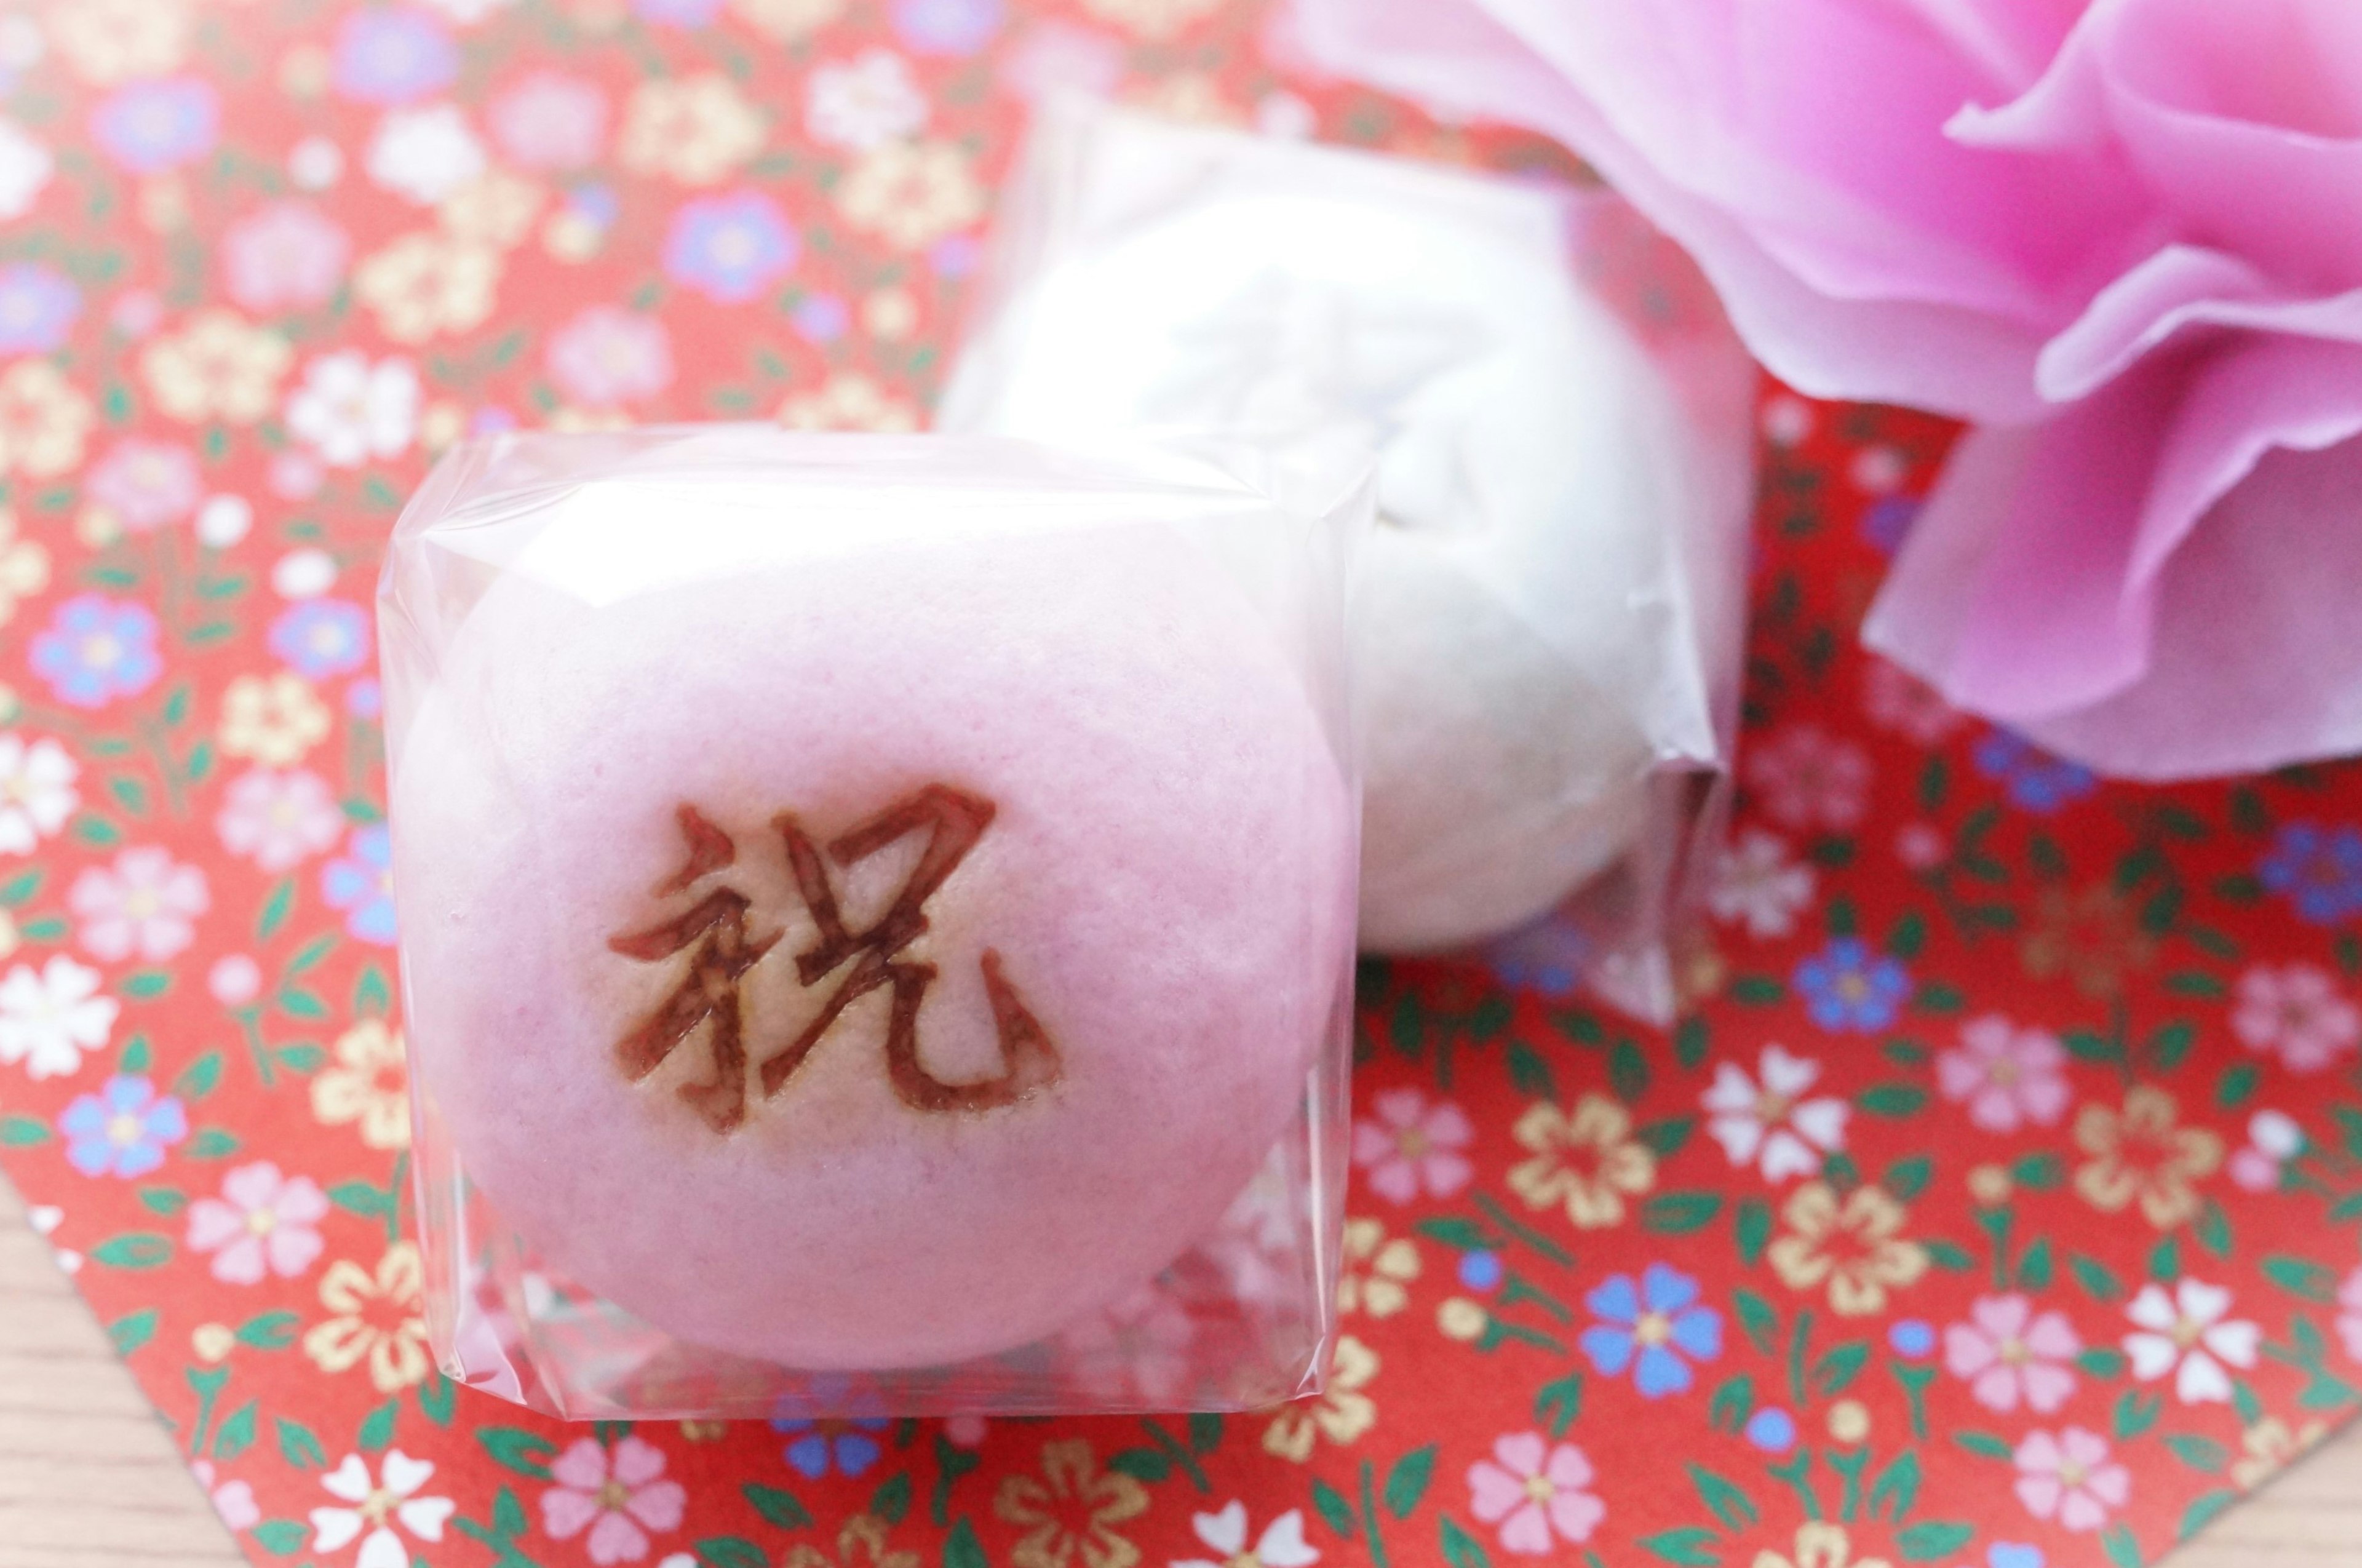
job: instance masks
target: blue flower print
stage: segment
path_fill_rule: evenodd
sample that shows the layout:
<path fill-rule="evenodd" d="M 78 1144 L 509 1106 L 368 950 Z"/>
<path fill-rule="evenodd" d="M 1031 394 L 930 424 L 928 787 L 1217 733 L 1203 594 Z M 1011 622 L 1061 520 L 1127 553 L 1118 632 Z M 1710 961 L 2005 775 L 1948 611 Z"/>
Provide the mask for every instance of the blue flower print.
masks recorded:
<path fill-rule="evenodd" d="M 979 52 L 999 30 L 1004 19 L 1003 0 L 896 0 L 890 12 L 893 28 L 904 45 L 918 54 L 968 56 Z"/>
<path fill-rule="evenodd" d="M 1505 1276 L 1505 1270 L 1498 1252 L 1475 1248 L 1462 1254 L 1457 1269 L 1457 1277 L 1464 1287 L 1480 1292 L 1490 1292 L 1500 1286 Z"/>
<path fill-rule="evenodd" d="M 2038 1547 L 2025 1544 L 1997 1542 L 1989 1546 L 1985 1568 L 2046 1568 L 2046 1556 Z"/>
<path fill-rule="evenodd" d="M 790 318 L 797 331 L 808 340 L 817 344 L 832 343 L 843 336 L 849 323 L 849 310 L 843 299 L 833 294 L 822 293 L 808 295 L 794 306 Z"/>
<path fill-rule="evenodd" d="M 882 1455 L 882 1446 L 874 1434 L 889 1425 L 884 1417 L 843 1420 L 774 1419 L 773 1430 L 792 1436 L 784 1452 L 788 1463 L 809 1479 L 819 1480 L 833 1471 L 848 1477 L 857 1477 L 872 1467 Z"/>
<path fill-rule="evenodd" d="M 1507 987 L 1534 990 L 1555 999 L 1571 996 L 1580 983 L 1583 966 L 1590 955 L 1590 943 L 1579 927 L 1562 917 L 1553 916 L 1495 942 L 1485 954 L 1495 976 Z"/>
<path fill-rule="evenodd" d="M 397 926 L 390 867 L 390 834 L 383 823 L 359 827 L 352 833 L 346 855 L 326 864 L 322 872 L 322 894 L 331 907 L 345 912 L 347 931 L 357 939 L 380 945 L 394 944 Z"/>
<path fill-rule="evenodd" d="M 88 1178 L 109 1176 L 131 1179 L 149 1173 L 162 1165 L 166 1147 L 184 1140 L 189 1131 L 182 1102 L 171 1096 L 158 1097 L 149 1077 L 118 1075 L 110 1078 L 96 1094 L 85 1094 L 72 1101 L 59 1119 L 58 1129 L 66 1141 L 66 1157 L 72 1167 Z"/>
<path fill-rule="evenodd" d="M 1922 1360 L 1933 1353 L 1937 1342 L 1936 1331 L 1930 1324 L 1919 1320 L 1902 1320 L 1891 1324 L 1888 1335 L 1889 1345 L 1898 1354 L 1909 1360 Z"/>
<path fill-rule="evenodd" d="M 219 121 L 218 97 L 211 83 L 195 76 L 136 81 L 105 96 L 93 110 L 90 124 L 92 137 L 119 167 L 132 174 L 155 174 L 204 156 L 215 144 Z"/>
<path fill-rule="evenodd" d="M 81 310 L 82 295 L 79 288 L 60 271 L 40 262 L 22 262 L 0 268 L 0 354 L 48 353 L 62 346 Z"/>
<path fill-rule="evenodd" d="M 2310 822 L 2285 823 L 2258 867 L 2259 878 L 2268 889 L 2290 899 L 2301 918 L 2312 923 L 2333 924 L 2362 914 L 2362 829 L 2349 824 L 2327 829 Z"/>
<path fill-rule="evenodd" d="M 156 646 L 157 624 L 151 613 L 137 602 L 93 594 L 78 596 L 60 605 L 48 628 L 34 637 L 29 661 L 61 701 L 76 708 L 98 709 L 117 698 L 133 696 L 147 689 L 160 675 L 161 667 Z"/>
<path fill-rule="evenodd" d="M 1865 542 L 1884 556 L 1891 558 L 1896 553 L 1916 522 L 1923 504 L 1914 498 L 1892 495 L 1878 499 L 1864 511 L 1860 525 L 1860 534 Z"/>
<path fill-rule="evenodd" d="M 1805 995 L 1811 1018 L 1823 1029 L 1872 1032 L 1891 1026 L 1913 989 L 1904 967 L 1893 957 L 1873 952 L 1860 939 L 1848 937 L 1833 940 L 1823 953 L 1804 960 L 1795 970 L 1794 984 Z"/>
<path fill-rule="evenodd" d="M 756 299 L 794 266 L 799 246 L 778 204 L 754 192 L 738 192 L 689 201 L 675 213 L 668 231 L 663 256 L 664 271 L 672 280 L 722 304 L 743 304 Z"/>
<path fill-rule="evenodd" d="M 410 6 L 370 7 L 350 13 L 337 29 L 333 45 L 332 82 L 338 94 L 351 101 L 376 105 L 399 105 L 429 97 L 448 85 L 458 74 L 458 49 L 445 27 L 432 15 Z"/>
<path fill-rule="evenodd" d="M 2012 801 L 2025 811 L 2044 814 L 2054 812 L 2068 804 L 2093 794 L 2099 785 L 2095 775 L 2081 766 L 2050 756 L 2010 731 L 1995 729 L 1983 737 L 1975 747 L 1972 759 L 1981 774 L 2001 782 Z"/>
<path fill-rule="evenodd" d="M 1784 1453 L 1794 1447 L 1797 1435 L 1794 1419 L 1787 1411 L 1775 1406 L 1759 1408 L 1749 1419 L 1744 1429 L 1744 1436 L 1750 1444 L 1761 1451 L 1776 1454 Z"/>
<path fill-rule="evenodd" d="M 367 615 L 359 605 L 333 598 L 316 598 L 297 602 L 280 614 L 269 630 L 267 642 L 272 652 L 301 674 L 316 680 L 351 673 L 365 665 L 370 657 L 370 637 Z"/>
<path fill-rule="evenodd" d="M 1661 1263 L 1647 1267 L 1637 1287 L 1629 1275 L 1614 1275 L 1585 1296 L 1586 1307 L 1602 1321 L 1584 1331 L 1579 1343 L 1599 1374 L 1615 1377 L 1632 1366 L 1637 1392 L 1651 1399 L 1689 1389 L 1694 1380 L 1689 1360 L 1703 1362 L 1717 1359 L 1721 1350 L 1721 1319 L 1714 1309 L 1698 1305 L 1698 1282 Z"/>

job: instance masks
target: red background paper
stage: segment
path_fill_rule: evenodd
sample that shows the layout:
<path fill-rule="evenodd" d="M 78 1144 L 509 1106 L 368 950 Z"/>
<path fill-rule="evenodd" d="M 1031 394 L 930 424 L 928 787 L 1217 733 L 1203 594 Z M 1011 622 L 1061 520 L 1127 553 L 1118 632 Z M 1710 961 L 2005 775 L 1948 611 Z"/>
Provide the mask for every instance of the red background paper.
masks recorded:
<path fill-rule="evenodd" d="M 1262 12 L 1205 0 L 1101 0 L 1005 12 L 999 0 L 690 0 L 384 7 L 72 0 L 0 23 L 0 469 L 9 508 L 0 525 L 0 1144 L 10 1175 L 258 1562 L 1062 1565 L 1206 1561 L 1507 1563 L 1529 1548 L 1565 1562 L 2066 1565 L 2149 1558 L 2270 1474 L 2362 1398 L 2362 1081 L 2356 1077 L 2362 791 L 2347 767 L 2169 792 L 2108 788 L 1945 711 L 1856 651 L 1854 624 L 1949 437 L 1931 421 L 1768 393 L 1741 858 L 1685 971 L 1696 1011 L 1660 1035 L 1573 998 L 1547 939 L 1515 964 L 1372 965 L 1364 975 L 1346 1338 L 1328 1396 L 1253 1417 L 567 1429 L 448 1386 L 425 1360 L 409 1246 L 391 955 L 375 843 L 381 743 L 363 614 L 385 529 L 438 447 L 469 426 L 734 416 L 883 427 L 919 422 L 963 304 L 992 188 L 1034 83 L 1077 75 L 1131 100 L 1418 156 L 1569 175 L 1549 148 L 1430 124 L 1380 98 L 1293 76 Z M 768 268 L 673 240 L 688 205 L 748 192 L 793 235 Z M 527 134 L 513 94 L 538 72 L 543 110 Z M 2019 1069 L 1977 1095 L 1978 1050 Z"/>

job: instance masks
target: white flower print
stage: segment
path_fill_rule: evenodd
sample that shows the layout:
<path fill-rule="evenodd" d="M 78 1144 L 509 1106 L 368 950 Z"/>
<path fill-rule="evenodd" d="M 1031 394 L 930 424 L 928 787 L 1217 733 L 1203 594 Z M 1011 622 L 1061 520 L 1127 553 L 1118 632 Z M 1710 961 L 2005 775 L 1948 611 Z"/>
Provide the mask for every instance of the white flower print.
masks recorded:
<path fill-rule="evenodd" d="M 1740 834 L 1719 860 L 1706 900 L 1713 915 L 1727 923 L 1741 924 L 1756 938 L 1783 938 L 1794 931 L 1798 914 L 1811 905 L 1817 882 L 1812 867 L 1791 857 L 1786 842 L 1778 835 L 1759 828 L 1749 828 Z"/>
<path fill-rule="evenodd" d="M 116 999 L 99 994 L 101 973 L 61 954 L 50 958 L 40 971 L 20 964 L 0 980 L 0 1064 L 23 1065 L 33 1079 L 70 1075 L 79 1069 L 84 1053 L 105 1048 L 121 1007 Z"/>
<path fill-rule="evenodd" d="M 362 1540 L 354 1568 L 408 1568 L 412 1554 L 402 1540 L 402 1530 L 425 1541 L 440 1541 L 444 1524 L 456 1507 L 449 1498 L 415 1496 L 436 1469 L 432 1462 L 412 1459 L 397 1448 L 385 1453 L 380 1478 L 373 1484 L 367 1463 L 358 1454 L 348 1454 L 321 1483 L 326 1491 L 353 1507 L 315 1507 L 309 1515 L 315 1531 L 310 1550 L 321 1552 L 337 1551 L 359 1537 Z"/>
<path fill-rule="evenodd" d="M 459 107 L 447 102 L 392 110 L 380 123 L 368 146 L 364 165 L 370 179 L 381 187 L 423 206 L 433 206 L 481 174 L 487 166 L 486 152 Z"/>
<path fill-rule="evenodd" d="M 352 349 L 316 357 L 305 368 L 304 382 L 289 395 L 284 414 L 290 430 L 312 447 L 325 463 L 340 468 L 357 468 L 370 459 L 396 458 L 408 449 L 415 432 L 421 399 L 420 382 L 410 361 L 395 356 L 371 364 L 364 354 Z"/>
<path fill-rule="evenodd" d="M 817 141 L 857 150 L 914 134 L 923 127 L 928 116 L 928 102 L 901 57 L 885 49 L 870 49 L 851 61 L 823 65 L 814 70 L 808 88 L 806 128 Z"/>
<path fill-rule="evenodd" d="M 28 743 L 21 734 L 0 733 L 0 855 L 30 853 L 41 838 L 58 834 L 80 802 L 74 785 L 79 767 L 55 739 L 43 738 Z"/>
<path fill-rule="evenodd" d="M 29 209 L 50 180 L 55 165 L 47 146 L 9 121 L 0 117 L 0 219 L 15 219 Z"/>
<path fill-rule="evenodd" d="M 1731 1062 L 1719 1063 L 1714 1082 L 1702 1099 L 1709 1117 L 1708 1129 L 1736 1166 L 1756 1165 L 1767 1181 L 1776 1183 L 1791 1176 L 1810 1176 L 1819 1170 L 1825 1154 L 1842 1148 L 1849 1107 L 1837 1097 L 1806 1098 L 1822 1071 L 1818 1062 L 1791 1055 L 1777 1044 L 1767 1044 L 1759 1060 L 1760 1080 Z"/>
<path fill-rule="evenodd" d="M 2233 1297 L 2229 1289 L 2184 1277 L 2169 1294 L 2161 1284 L 2146 1285 L 2126 1310 L 2137 1331 L 2126 1335 L 2123 1343 L 2136 1377 L 2147 1383 L 2174 1373 L 2176 1397 L 2184 1404 L 2228 1402 L 2233 1397 L 2233 1385 L 2224 1364 L 2244 1369 L 2256 1364 L 2261 1332 L 2256 1322 L 2227 1319 Z"/>
<path fill-rule="evenodd" d="M 1307 1568 L 1319 1560 L 1319 1552 L 1304 1540 L 1302 1511 L 1292 1509 L 1274 1519 L 1256 1540 L 1252 1552 L 1248 1551 L 1249 1521 L 1244 1502 L 1233 1499 L 1216 1514 L 1192 1514 L 1193 1528 L 1199 1540 L 1219 1556 L 1217 1560 L 1197 1558 L 1175 1560 L 1170 1568 Z"/>

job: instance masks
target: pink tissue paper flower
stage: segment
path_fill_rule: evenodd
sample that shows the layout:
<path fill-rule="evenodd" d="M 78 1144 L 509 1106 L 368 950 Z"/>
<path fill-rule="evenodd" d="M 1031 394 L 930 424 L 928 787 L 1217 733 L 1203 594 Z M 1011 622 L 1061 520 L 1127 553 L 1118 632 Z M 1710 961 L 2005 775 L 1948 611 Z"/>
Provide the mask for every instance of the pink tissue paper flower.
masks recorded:
<path fill-rule="evenodd" d="M 1753 351 L 1794 386 L 1818 396 L 1904 403 L 1975 422 L 1906 541 L 1864 631 L 1867 641 L 1962 707 L 2005 723 L 2049 750 L 2116 774 L 2157 778 L 2241 770 L 2362 749 L 2362 646 L 2344 628 L 2362 575 L 2362 7 L 2339 0 L 1824 0 L 1770 7 L 1747 0 L 1297 0 L 1301 45 L 1325 68 L 1403 93 L 1442 115 L 1517 122 L 1564 141 L 1697 257 Z"/>

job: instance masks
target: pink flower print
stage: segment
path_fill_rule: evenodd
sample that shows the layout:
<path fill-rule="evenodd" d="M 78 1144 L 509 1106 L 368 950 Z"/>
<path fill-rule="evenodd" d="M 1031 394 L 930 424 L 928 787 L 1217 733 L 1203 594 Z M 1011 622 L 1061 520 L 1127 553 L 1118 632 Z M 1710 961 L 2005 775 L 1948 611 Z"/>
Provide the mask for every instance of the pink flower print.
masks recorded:
<path fill-rule="evenodd" d="M 2129 1499 L 2130 1477 L 2125 1466 L 2113 1461 L 2106 1440 L 2084 1429 L 2071 1426 L 2056 1434 L 2042 1430 L 2031 1432 L 2018 1444 L 2014 1456 L 2018 1472 L 2014 1491 L 2032 1516 L 2075 1533 L 2099 1530 Z"/>
<path fill-rule="evenodd" d="M 1867 811 L 1872 767 L 1868 753 L 1855 743 L 1830 735 L 1817 725 L 1799 723 L 1756 745 L 1745 758 L 1745 778 L 1765 812 L 1779 824 L 1798 832 L 1819 830 L 1844 833 L 1859 825 Z"/>
<path fill-rule="evenodd" d="M 1552 1554 L 1558 1541 L 1581 1542 L 1588 1538 L 1605 1517 L 1605 1503 L 1586 1489 L 1595 1480 L 1593 1466 L 1580 1449 L 1565 1442 L 1551 1446 L 1537 1432 L 1503 1434 L 1495 1441 L 1492 1458 L 1475 1461 L 1467 1471 L 1473 1514 L 1483 1522 L 1497 1525 L 1504 1551 L 1534 1557 Z"/>
<path fill-rule="evenodd" d="M 157 963 L 178 954 L 194 939 L 193 921 L 210 907 L 204 875 L 196 867 L 175 862 L 166 849 L 137 846 L 119 853 L 111 868 L 88 867 L 76 878 L 67 900 L 76 918 L 79 939 L 86 950 L 102 960 L 119 961 L 134 956 Z"/>
<path fill-rule="evenodd" d="M 284 772 L 259 767 L 244 774 L 230 784 L 215 823 L 223 844 L 232 854 L 250 858 L 263 871 L 277 875 L 335 845 L 341 836 L 347 821 L 327 784 L 315 773 L 300 769 Z"/>
<path fill-rule="evenodd" d="M 2277 1056 L 2291 1072 L 2311 1073 L 2327 1068 L 2362 1042 L 2362 1009 L 2343 993 L 2330 975 L 2311 965 L 2292 964 L 2282 966 L 2258 966 L 2246 971 L 2238 981 L 2231 1019 L 2234 1032 L 2253 1051 Z"/>
<path fill-rule="evenodd" d="M 285 1177 L 274 1163 L 263 1161 L 237 1167 L 225 1176 L 221 1198 L 199 1198 L 190 1208 L 186 1244 L 194 1252 L 212 1253 L 211 1271 L 215 1278 L 234 1285 L 258 1285 L 270 1274 L 289 1279 L 302 1275 L 319 1255 L 324 1242 L 315 1226 L 328 1213 L 329 1204 L 320 1187 L 308 1176 Z"/>
<path fill-rule="evenodd" d="M 551 337 L 546 353 L 546 368 L 563 393 L 574 403 L 593 409 L 611 408 L 659 392 L 673 381 L 674 367 L 668 334 L 659 319 L 611 305 L 599 304 L 579 313 Z"/>
<path fill-rule="evenodd" d="M 2362 1266 L 2357 1266 L 2344 1281 L 2338 1292 L 2337 1302 L 2339 1309 L 2336 1326 L 2347 1357 L 2358 1364 L 2362 1364 Z"/>
<path fill-rule="evenodd" d="M 1187 1387 L 1191 1368 L 1188 1353 L 1196 1329 L 1184 1307 L 1150 1284 L 1069 1327 L 1060 1338 L 1076 1381 L 1106 1401 L 1135 1397 L 1167 1408 Z"/>
<path fill-rule="evenodd" d="M 328 303 L 343 278 L 352 246 L 345 230 L 311 204 L 298 201 L 278 201 L 267 204 L 232 223 L 222 237 L 219 252 L 227 296 L 241 308 L 255 315 L 309 309 Z"/>
<path fill-rule="evenodd" d="M 216 1484 L 216 1472 L 212 1461 L 199 1460 L 191 1464 L 192 1472 L 227 1529 L 235 1532 L 248 1529 L 260 1521 L 262 1516 L 250 1485 L 243 1479 Z"/>
<path fill-rule="evenodd" d="M 2029 1124 L 2056 1125 L 2069 1106 L 2072 1095 L 2065 1072 L 2068 1055 L 2057 1037 L 2046 1030 L 2016 1027 L 2004 1017 L 1991 1014 L 1972 1021 L 1962 1028 L 1960 1045 L 1941 1054 L 1937 1060 L 1937 1086 L 1948 1099 L 1967 1104 L 1970 1121 L 1983 1132 L 2012 1133 Z"/>
<path fill-rule="evenodd" d="M 1948 1326 L 1945 1337 L 1946 1365 L 1952 1374 L 1970 1381 L 1971 1396 L 1989 1408 L 2006 1413 L 2021 1405 L 2044 1415 L 2060 1408 L 2077 1386 L 2072 1364 L 2084 1347 L 2065 1316 L 2058 1311 L 2036 1312 L 2028 1297 L 2019 1293 L 1979 1298 L 1972 1305 L 1969 1320 Z"/>
<path fill-rule="evenodd" d="M 1384 1091 L 1373 1099 L 1374 1118 L 1355 1122 L 1352 1138 L 1352 1163 L 1364 1169 L 1369 1187 L 1397 1205 L 1411 1202 L 1424 1191 L 1432 1198 L 1449 1197 L 1466 1186 L 1473 1175 L 1473 1165 L 1461 1152 L 1473 1141 L 1473 1129 L 1465 1114 L 1456 1106 L 1443 1101 L 1430 1106 L 1421 1092 L 1411 1088 Z"/>
<path fill-rule="evenodd" d="M 1865 713 L 1877 727 L 1900 734 L 1922 747 L 1935 746 L 1958 731 L 1966 717 L 1948 704 L 1936 690 L 1900 667 L 1874 656 L 1866 660 L 1863 694 Z"/>
<path fill-rule="evenodd" d="M 203 480 L 195 455 L 182 444 L 133 437 L 116 441 L 89 470 L 83 484 L 85 498 L 106 510 L 127 532 L 146 532 L 182 519 L 194 511 L 203 494 Z"/>
<path fill-rule="evenodd" d="M 677 1529 L 683 1518 L 687 1493 L 680 1483 L 662 1478 L 667 1461 L 662 1451 L 636 1436 L 624 1436 L 609 1451 L 591 1437 L 578 1439 L 550 1463 L 555 1485 L 540 1496 L 544 1528 L 553 1539 L 568 1540 L 589 1529 L 588 1551 L 592 1562 L 602 1566 L 643 1559 L 650 1550 L 649 1532 Z"/>
<path fill-rule="evenodd" d="M 488 107 L 487 121 L 495 142 L 510 160 L 524 169 L 557 171 L 579 169 L 595 161 L 601 154 L 611 114 L 605 90 L 592 79 L 551 70 L 534 70 L 502 90 Z"/>

